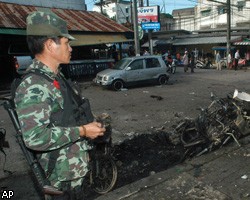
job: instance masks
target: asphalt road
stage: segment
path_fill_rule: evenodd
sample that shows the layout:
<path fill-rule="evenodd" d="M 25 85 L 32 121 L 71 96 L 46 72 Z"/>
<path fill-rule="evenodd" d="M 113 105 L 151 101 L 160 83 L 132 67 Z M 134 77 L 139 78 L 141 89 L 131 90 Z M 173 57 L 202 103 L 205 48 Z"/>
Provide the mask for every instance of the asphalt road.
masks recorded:
<path fill-rule="evenodd" d="M 167 85 L 161 86 L 154 86 L 154 85 L 129 88 L 125 90 L 117 92 L 107 90 L 95 85 L 89 81 L 81 81 L 84 96 L 90 99 L 94 114 L 98 115 L 104 112 L 108 113 L 112 116 L 113 136 L 114 143 L 118 143 L 136 134 L 145 133 L 149 133 L 154 129 L 160 128 L 171 129 L 171 126 L 184 117 L 192 118 L 196 117 L 199 112 L 199 108 L 208 106 L 210 99 L 210 93 L 212 92 L 221 97 L 225 97 L 228 93 L 232 93 L 236 88 L 240 91 L 250 92 L 249 78 L 250 70 L 244 69 L 236 71 L 230 70 L 225 70 L 221 71 L 200 69 L 195 70 L 195 73 L 184 73 L 183 68 L 178 67 L 176 74 L 172 75 Z M 14 196 L 10 199 L 25 200 L 36 200 L 40 199 L 29 173 L 29 169 L 18 145 L 15 140 L 14 129 L 8 116 L 4 109 L 0 107 L 0 127 L 6 128 L 7 134 L 7 139 L 10 144 L 10 148 L 5 150 L 7 155 L 7 159 L 4 168 L 12 173 L 11 174 L 5 173 L 1 169 L 0 174 L 0 185 L 2 191 L 13 191 Z M 0 154 L 0 168 L 3 169 L 4 158 L 3 154 Z M 153 96 L 159 96 L 163 99 L 159 100 Z"/>

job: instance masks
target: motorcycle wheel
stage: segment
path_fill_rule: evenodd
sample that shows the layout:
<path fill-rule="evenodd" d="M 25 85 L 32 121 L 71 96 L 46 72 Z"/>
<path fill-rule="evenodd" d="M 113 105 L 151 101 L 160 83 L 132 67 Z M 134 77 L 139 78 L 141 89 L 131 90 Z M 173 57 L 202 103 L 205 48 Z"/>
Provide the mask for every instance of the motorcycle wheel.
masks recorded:
<path fill-rule="evenodd" d="M 225 61 L 222 61 L 221 64 L 221 68 L 223 68 L 223 69 L 227 68 L 227 65 Z"/>
<path fill-rule="evenodd" d="M 118 174 L 116 165 L 112 157 L 110 156 L 100 156 L 99 154 L 96 158 L 95 165 L 94 164 L 93 169 L 91 172 L 91 182 L 93 190 L 97 193 L 102 194 L 108 193 L 111 189 L 112 190 L 117 180 L 117 174 Z"/>

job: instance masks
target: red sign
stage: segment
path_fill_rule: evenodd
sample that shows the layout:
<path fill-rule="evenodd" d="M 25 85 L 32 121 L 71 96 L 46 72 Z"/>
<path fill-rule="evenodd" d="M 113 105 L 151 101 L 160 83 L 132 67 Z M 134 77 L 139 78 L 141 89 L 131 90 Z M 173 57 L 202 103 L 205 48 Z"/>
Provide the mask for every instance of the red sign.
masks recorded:
<path fill-rule="evenodd" d="M 146 7 L 138 7 L 138 23 L 140 24 L 146 22 L 159 22 L 159 6 L 148 6 Z"/>

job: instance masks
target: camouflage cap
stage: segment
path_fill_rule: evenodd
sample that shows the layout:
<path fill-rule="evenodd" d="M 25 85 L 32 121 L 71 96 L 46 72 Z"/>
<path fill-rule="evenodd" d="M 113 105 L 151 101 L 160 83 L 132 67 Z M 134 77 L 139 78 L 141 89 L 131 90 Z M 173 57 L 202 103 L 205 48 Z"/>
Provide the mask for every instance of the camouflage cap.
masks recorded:
<path fill-rule="evenodd" d="M 75 40 L 75 38 L 73 37 L 68 33 L 67 24 L 66 22 L 54 13 L 50 11 L 35 11 L 28 15 L 26 20 L 27 24 L 27 35 L 44 36 L 62 36 L 67 38 L 70 40 Z"/>

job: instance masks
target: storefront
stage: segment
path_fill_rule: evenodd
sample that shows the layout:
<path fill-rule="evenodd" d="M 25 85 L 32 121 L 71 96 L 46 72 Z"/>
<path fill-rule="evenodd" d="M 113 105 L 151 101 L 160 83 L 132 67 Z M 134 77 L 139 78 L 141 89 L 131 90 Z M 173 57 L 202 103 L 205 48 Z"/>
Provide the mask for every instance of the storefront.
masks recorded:
<path fill-rule="evenodd" d="M 131 41 L 133 38 L 133 31 L 122 25 L 117 23 L 101 14 L 96 12 L 66 9 L 52 8 L 51 10 L 67 22 L 69 33 L 74 36 L 77 40 L 72 43 L 73 48 L 72 59 L 73 61 L 80 60 L 94 60 L 94 62 L 99 59 L 107 59 L 109 58 L 98 57 L 93 53 L 93 49 L 104 48 L 107 43 L 119 43 Z M 29 54 L 26 43 L 26 18 L 29 13 L 37 10 L 39 7 L 15 4 L 0 2 L 0 41 L 1 45 L 0 50 L 0 61 L 1 65 L 0 70 L 0 79 L 5 81 L 8 78 L 10 82 L 15 76 L 15 67 L 12 60 L 15 55 L 25 55 Z"/>
<path fill-rule="evenodd" d="M 250 65 L 250 40 L 249 38 L 245 38 L 240 41 L 234 42 L 233 44 L 236 48 L 240 50 L 240 54 L 242 58 L 246 59 L 246 64 L 249 65 Z"/>

